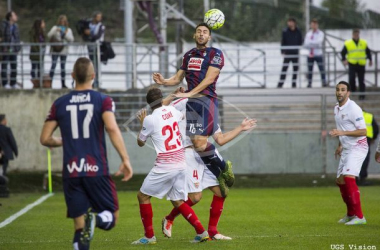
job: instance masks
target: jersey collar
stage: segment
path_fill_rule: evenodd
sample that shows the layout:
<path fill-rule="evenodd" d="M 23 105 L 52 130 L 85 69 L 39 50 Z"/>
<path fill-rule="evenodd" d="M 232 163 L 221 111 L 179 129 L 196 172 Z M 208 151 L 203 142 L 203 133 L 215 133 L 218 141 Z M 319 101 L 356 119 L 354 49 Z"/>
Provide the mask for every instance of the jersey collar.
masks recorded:
<path fill-rule="evenodd" d="M 344 108 L 348 106 L 348 105 L 351 101 L 349 97 L 347 101 L 343 106 L 340 107 L 338 102 L 338 108 L 340 111 L 344 109 Z"/>

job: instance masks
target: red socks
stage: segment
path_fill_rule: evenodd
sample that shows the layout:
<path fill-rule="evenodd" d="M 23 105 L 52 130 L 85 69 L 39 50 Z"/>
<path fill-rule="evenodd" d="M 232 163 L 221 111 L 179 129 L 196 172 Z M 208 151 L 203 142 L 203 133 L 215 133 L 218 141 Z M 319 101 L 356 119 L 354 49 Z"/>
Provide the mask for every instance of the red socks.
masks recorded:
<path fill-rule="evenodd" d="M 210 215 L 208 229 L 209 236 L 212 237 L 218 233 L 217 228 L 218 223 L 223 210 L 223 206 L 224 204 L 225 198 L 219 197 L 215 195 L 214 194 L 213 200 L 211 204 L 210 211 Z"/>
<path fill-rule="evenodd" d="M 356 182 L 355 178 L 345 177 L 344 180 L 346 184 L 346 187 L 348 198 L 350 205 L 354 212 L 356 216 L 360 218 L 360 219 L 363 218 L 363 215 L 361 207 L 360 196 L 360 192 L 356 183 Z"/>
<path fill-rule="evenodd" d="M 355 212 L 350 204 L 349 197 L 349 195 L 347 191 L 347 185 L 345 184 L 336 184 L 339 186 L 341 194 L 343 200 L 346 204 L 347 208 L 347 216 L 354 216 L 355 214 Z"/>
<path fill-rule="evenodd" d="M 140 204 L 140 213 L 141 217 L 145 232 L 145 236 L 148 238 L 152 238 L 154 236 L 153 223 L 152 221 L 153 217 L 153 213 L 151 204 Z"/>
<path fill-rule="evenodd" d="M 205 231 L 204 228 L 193 210 L 189 205 L 184 202 L 181 206 L 178 207 L 178 210 L 183 216 L 195 229 L 197 233 L 197 234 L 201 234 Z"/>
<path fill-rule="evenodd" d="M 177 207 L 176 209 L 175 206 L 167 217 L 166 215 L 166 219 L 171 221 L 175 221 L 174 220 L 180 213 L 180 212 Z M 190 207 L 191 207 L 195 204 L 191 201 L 192 200 L 188 198 L 186 202 L 185 203 Z"/>

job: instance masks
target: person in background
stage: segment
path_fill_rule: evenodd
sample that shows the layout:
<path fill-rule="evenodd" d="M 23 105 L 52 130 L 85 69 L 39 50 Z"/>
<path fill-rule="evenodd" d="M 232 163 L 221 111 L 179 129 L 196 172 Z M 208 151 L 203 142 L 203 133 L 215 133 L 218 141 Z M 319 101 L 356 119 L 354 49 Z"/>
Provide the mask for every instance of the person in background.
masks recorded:
<path fill-rule="evenodd" d="M 317 64 L 321 75 L 322 83 L 322 87 L 327 87 L 325 72 L 323 58 L 323 48 L 324 36 L 324 32 L 319 29 L 318 19 L 312 19 L 310 25 L 311 29 L 307 33 L 305 37 L 304 46 L 309 49 L 309 54 L 307 59 L 308 65 L 308 88 L 312 88 L 313 67 L 315 61 Z"/>
<path fill-rule="evenodd" d="M 67 18 L 66 15 L 59 15 L 56 25 L 54 25 L 48 33 L 48 37 L 50 42 L 55 43 L 63 43 L 65 44 L 74 41 L 74 37 Z M 54 72 L 59 58 L 60 59 L 61 73 L 61 84 L 62 88 L 67 88 L 65 81 L 65 68 L 68 51 L 68 45 L 52 45 L 50 50 L 52 57 L 52 63 L 49 75 L 53 81 L 54 76 Z"/>
<path fill-rule="evenodd" d="M 356 84 L 355 80 L 357 74 L 358 77 L 359 85 L 359 92 L 365 92 L 365 82 L 364 77 L 365 73 L 365 69 L 367 58 L 369 61 L 369 66 L 372 66 L 372 60 L 371 51 L 368 46 L 366 40 L 360 38 L 360 33 L 359 29 L 354 29 L 352 35 L 352 39 L 345 40 L 344 46 L 341 52 L 342 60 L 344 65 L 348 65 L 349 79 L 349 84 L 350 82 L 352 92 L 356 92 Z M 362 95 L 358 98 L 362 100 L 366 97 Z"/>
<path fill-rule="evenodd" d="M 18 149 L 17 144 L 12 132 L 11 128 L 7 127 L 7 122 L 6 115 L 4 114 L 0 114 L 0 142 L 1 154 L 2 170 L 0 171 L 0 175 L 6 176 L 8 167 L 9 161 L 14 159 L 14 156 L 18 157 Z"/>
<path fill-rule="evenodd" d="M 358 180 L 358 185 L 365 186 L 371 185 L 371 183 L 366 180 L 368 176 L 368 169 L 370 158 L 370 145 L 375 141 L 377 137 L 379 132 L 379 128 L 377 123 L 373 115 L 373 114 L 370 113 L 363 110 L 363 115 L 367 130 L 367 135 L 366 135 L 369 148 L 367 155 L 362 165 Z"/>
<path fill-rule="evenodd" d="M 102 13 L 99 11 L 95 11 L 92 16 L 92 20 L 89 25 L 89 29 L 84 30 L 84 36 L 83 36 L 85 41 L 93 43 L 99 43 L 104 41 L 105 26 L 102 23 Z M 98 75 L 99 65 L 97 46 L 95 45 L 89 45 L 88 47 L 89 57 L 91 61 L 92 61 L 95 68 L 96 73 L 96 77 L 94 81 L 94 87 L 97 88 L 99 83 Z"/>
<path fill-rule="evenodd" d="M 33 24 L 32 28 L 29 35 L 30 35 L 30 42 L 34 44 L 30 46 L 30 58 L 32 66 L 31 70 L 31 74 L 32 80 L 35 79 L 40 79 L 41 75 L 43 72 L 44 62 L 45 48 L 46 47 L 44 43 L 46 42 L 45 31 L 45 23 L 43 19 L 36 19 Z"/>
<path fill-rule="evenodd" d="M 284 29 L 282 33 L 281 47 L 281 53 L 284 57 L 282 70 L 281 71 L 280 79 L 278 84 L 278 88 L 282 88 L 286 77 L 286 73 L 290 62 L 292 62 L 293 68 L 292 87 L 296 89 L 296 83 L 298 70 L 299 52 L 299 48 L 295 48 L 294 47 L 303 45 L 303 39 L 301 31 L 297 27 L 296 20 L 293 18 L 289 18 L 287 22 L 288 27 Z M 293 48 L 286 48 L 286 46 L 293 47 Z"/>
<path fill-rule="evenodd" d="M 6 14 L 5 21 L 4 19 L 2 23 L 0 29 L 0 40 L 2 44 L 0 48 L 1 50 L 2 61 L 1 66 L 1 72 L 2 84 L 4 88 L 8 89 L 12 88 L 15 89 L 20 87 L 16 84 L 17 76 L 17 53 L 21 50 L 20 41 L 20 37 L 19 30 L 17 24 L 18 19 L 17 14 L 13 11 L 11 11 Z M 11 69 L 10 76 L 10 85 L 8 85 L 8 64 L 10 64 Z"/>

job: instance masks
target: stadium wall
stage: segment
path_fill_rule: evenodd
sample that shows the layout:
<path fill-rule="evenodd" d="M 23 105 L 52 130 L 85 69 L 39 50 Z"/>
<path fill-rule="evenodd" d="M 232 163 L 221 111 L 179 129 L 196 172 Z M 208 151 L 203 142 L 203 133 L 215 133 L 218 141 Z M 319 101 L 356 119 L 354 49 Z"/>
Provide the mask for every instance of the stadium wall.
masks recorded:
<path fill-rule="evenodd" d="M 296 173 L 335 173 L 338 163 L 334 158 L 334 152 L 337 145 L 337 139 L 326 137 L 326 145 L 321 138 L 321 134 L 316 132 L 295 132 L 289 133 L 256 132 L 249 134 L 244 134 L 234 141 L 220 148 L 222 155 L 233 162 L 235 171 L 239 174 Z M 40 132 L 45 118 L 53 101 L 68 91 L 30 90 L 24 91 L 10 90 L 8 91 L 0 91 L 0 113 L 5 113 L 18 144 L 19 150 L 19 157 L 15 160 L 10 162 L 10 171 L 47 171 L 47 149 L 39 143 Z M 135 173 L 147 174 L 152 167 L 156 154 L 150 142 L 143 148 L 138 147 L 136 143 L 136 134 L 132 132 L 122 132 L 134 168 Z M 118 154 L 107 137 L 107 148 L 109 163 L 112 172 L 117 171 L 120 161 Z M 58 148 L 52 150 L 52 163 L 53 171 L 60 171 L 62 167 L 62 149 Z M 369 173 L 380 173 L 379 165 L 373 159 L 376 145 L 372 145 L 371 164 L 369 168 Z M 326 146 L 326 159 L 323 155 L 324 145 Z M 59 130 L 55 133 L 59 137 Z"/>

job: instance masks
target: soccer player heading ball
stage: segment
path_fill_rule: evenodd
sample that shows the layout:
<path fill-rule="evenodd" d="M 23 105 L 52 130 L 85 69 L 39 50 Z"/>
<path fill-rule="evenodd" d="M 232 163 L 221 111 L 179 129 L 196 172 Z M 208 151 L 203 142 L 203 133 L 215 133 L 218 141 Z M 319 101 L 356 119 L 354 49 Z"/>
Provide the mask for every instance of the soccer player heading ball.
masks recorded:
<path fill-rule="evenodd" d="M 219 49 L 211 47 L 206 47 L 211 38 L 211 30 L 204 22 L 196 26 L 194 37 L 196 47 L 185 53 L 183 57 L 182 65 L 175 75 L 167 79 L 158 73 L 153 73 L 153 80 L 158 84 L 168 86 L 178 85 L 185 77 L 189 90 L 185 93 L 179 93 L 175 95 L 178 98 L 189 98 L 186 106 L 187 134 L 190 138 L 196 150 L 204 163 L 208 168 L 218 179 L 222 194 L 225 198 L 228 193 L 228 187 L 232 186 L 235 178 L 232 169 L 232 163 L 223 159 L 220 154 L 216 153 L 214 145 L 208 142 L 208 137 L 213 135 L 218 128 L 218 101 L 216 91 L 216 85 L 220 72 L 224 65 L 224 58 L 223 54 Z"/>
<path fill-rule="evenodd" d="M 337 129 L 333 129 L 328 133 L 333 137 L 339 137 L 339 145 L 335 152 L 335 157 L 340 156 L 336 182 L 340 189 L 341 195 L 347 206 L 347 214 L 337 222 L 349 225 L 366 224 L 366 220 L 363 215 L 360 200 L 360 193 L 355 178 L 359 175 L 363 162 L 368 154 L 368 145 L 366 137 L 367 132 L 362 110 L 355 102 L 349 99 L 350 93 L 350 86 L 346 81 L 341 81 L 336 86 L 336 95 L 338 102 L 334 109 L 335 120 Z"/>

